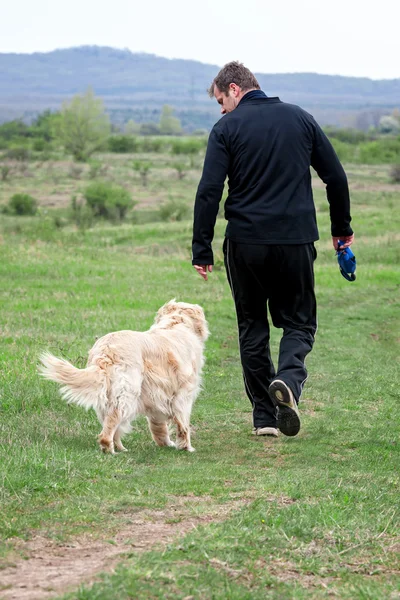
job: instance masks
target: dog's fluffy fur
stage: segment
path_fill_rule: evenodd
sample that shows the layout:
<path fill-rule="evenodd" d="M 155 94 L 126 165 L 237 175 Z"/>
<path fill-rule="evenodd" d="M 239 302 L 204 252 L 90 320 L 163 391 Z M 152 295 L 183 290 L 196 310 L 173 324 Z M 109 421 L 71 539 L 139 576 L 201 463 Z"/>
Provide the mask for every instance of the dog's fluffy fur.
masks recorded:
<path fill-rule="evenodd" d="M 98 441 L 104 452 L 126 451 L 121 441 L 122 435 L 130 431 L 130 423 L 139 414 L 146 414 L 153 439 L 160 446 L 176 446 L 169 436 L 168 424 L 173 421 L 176 426 L 176 445 L 178 449 L 193 451 L 190 440 L 190 418 L 192 406 L 200 390 L 201 373 L 204 362 L 203 348 L 209 333 L 203 310 L 200 306 L 172 300 L 158 310 L 153 326 L 146 333 L 127 330 L 110 333 L 96 341 L 89 353 L 87 368 L 79 370 L 66 360 L 57 358 L 47 352 L 42 355 L 40 371 L 43 376 L 62 385 L 61 394 L 68 401 L 88 408 L 94 408 L 103 427 Z"/>

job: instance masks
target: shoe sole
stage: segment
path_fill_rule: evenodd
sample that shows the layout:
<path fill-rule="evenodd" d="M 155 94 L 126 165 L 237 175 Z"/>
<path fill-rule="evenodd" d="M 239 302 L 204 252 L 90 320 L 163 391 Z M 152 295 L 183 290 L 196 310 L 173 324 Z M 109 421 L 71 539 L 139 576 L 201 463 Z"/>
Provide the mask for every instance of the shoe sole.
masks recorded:
<path fill-rule="evenodd" d="M 265 427 L 263 428 L 254 428 L 252 432 L 252 435 L 273 437 L 277 438 L 279 434 L 277 428 L 269 427 Z"/>
<path fill-rule="evenodd" d="M 269 394 L 277 403 L 279 407 L 278 418 L 278 429 L 285 435 L 290 437 L 298 435 L 301 426 L 299 414 L 295 400 L 293 399 L 289 389 L 283 381 L 276 380 L 272 382 L 269 388 Z"/>

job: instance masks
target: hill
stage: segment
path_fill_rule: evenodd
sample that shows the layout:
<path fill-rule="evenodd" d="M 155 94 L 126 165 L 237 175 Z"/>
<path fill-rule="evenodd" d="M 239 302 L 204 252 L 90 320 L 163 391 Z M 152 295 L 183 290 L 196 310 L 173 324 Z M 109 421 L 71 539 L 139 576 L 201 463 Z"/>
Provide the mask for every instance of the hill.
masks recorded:
<path fill-rule="evenodd" d="M 47 108 L 58 109 L 63 101 L 75 94 L 82 92 L 90 85 L 97 95 L 101 95 L 114 123 L 121 123 L 131 118 L 141 122 L 158 120 L 162 105 L 167 104 L 175 107 L 177 115 L 188 131 L 199 127 L 210 128 L 219 116 L 218 106 L 209 99 L 206 90 L 220 67 L 191 60 L 168 59 L 148 54 L 138 53 L 106 47 L 85 46 L 44 53 L 20 54 L 0 53 L 0 121 L 21 117 L 28 118 Z M 364 129 L 378 121 L 381 115 L 400 107 L 400 79 L 384 80 L 323 75 L 312 73 L 280 74 L 256 74 L 262 88 L 269 95 L 278 95 L 282 100 L 295 103 L 310 111 L 323 124 L 354 126 Z"/>

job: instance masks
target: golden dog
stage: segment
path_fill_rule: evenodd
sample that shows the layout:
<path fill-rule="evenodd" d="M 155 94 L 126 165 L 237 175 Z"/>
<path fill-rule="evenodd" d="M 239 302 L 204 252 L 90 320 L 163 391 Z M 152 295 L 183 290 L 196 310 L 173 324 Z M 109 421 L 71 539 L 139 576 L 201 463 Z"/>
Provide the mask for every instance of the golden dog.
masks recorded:
<path fill-rule="evenodd" d="M 100 447 L 105 452 L 126 451 L 121 440 L 123 435 L 131 430 L 130 423 L 137 415 L 146 414 L 153 440 L 160 446 L 176 446 L 181 450 L 194 451 L 190 441 L 190 418 L 192 406 L 200 390 L 202 368 L 204 363 L 204 344 L 209 332 L 203 309 L 198 305 L 171 300 L 158 310 L 154 323 L 148 331 L 140 332 L 126 330 L 110 333 L 97 340 L 90 352 L 86 369 L 78 369 L 66 360 L 57 358 L 49 353 L 42 354 L 40 371 L 42 376 L 63 385 L 60 392 L 67 401 L 95 410 L 103 429 L 99 436 Z M 168 422 L 174 422 L 176 426 L 176 444 L 169 438 Z"/>

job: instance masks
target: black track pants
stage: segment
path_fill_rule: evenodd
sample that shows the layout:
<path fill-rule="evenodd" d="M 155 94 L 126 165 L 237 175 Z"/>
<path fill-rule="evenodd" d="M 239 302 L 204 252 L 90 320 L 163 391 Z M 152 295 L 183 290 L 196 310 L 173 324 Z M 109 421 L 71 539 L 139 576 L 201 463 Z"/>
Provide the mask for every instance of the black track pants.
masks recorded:
<path fill-rule="evenodd" d="M 283 380 L 290 388 L 298 402 L 306 377 L 305 358 L 312 348 L 317 325 L 313 265 L 317 254 L 313 243 L 297 245 L 257 245 L 238 243 L 226 239 L 224 243 L 224 254 L 226 271 L 235 304 L 238 324 L 240 353 L 246 392 L 253 406 L 253 421 L 255 427 L 276 426 L 277 422 L 275 403 L 269 397 L 268 388 L 274 377 Z M 283 329 L 283 334 L 280 344 L 278 367 L 276 371 L 271 359 L 269 344 L 270 335 L 268 316 L 268 308 L 274 326 Z"/>

